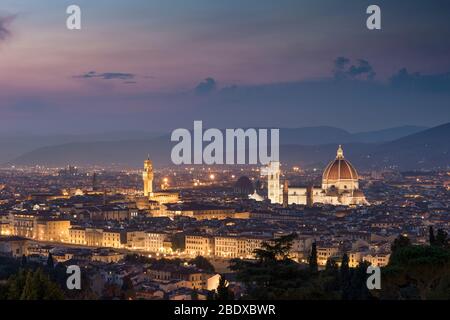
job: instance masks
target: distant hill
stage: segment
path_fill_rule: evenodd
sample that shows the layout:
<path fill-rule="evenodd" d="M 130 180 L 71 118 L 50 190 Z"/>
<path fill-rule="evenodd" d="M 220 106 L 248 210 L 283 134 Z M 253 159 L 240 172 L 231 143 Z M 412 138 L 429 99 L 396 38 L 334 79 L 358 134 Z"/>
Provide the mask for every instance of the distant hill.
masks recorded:
<path fill-rule="evenodd" d="M 9 162 L 25 153 L 30 152 L 39 148 L 79 142 L 104 141 L 118 141 L 144 139 L 151 139 L 163 135 L 163 133 L 153 132 L 129 131 L 116 131 L 112 132 L 108 132 L 91 134 L 84 134 L 74 135 L 66 134 L 58 135 L 54 134 L 40 135 L 34 135 L 26 133 L 20 133 L 10 134 L 0 133 L 0 163 Z"/>
<path fill-rule="evenodd" d="M 355 139 L 352 134 L 345 130 L 337 128 L 325 126 L 320 126 L 318 127 L 290 128 L 280 130 L 280 143 L 284 145 L 303 145 L 307 146 L 320 145 L 335 143 L 339 143 L 340 140 L 342 144 L 354 141 Z"/>
<path fill-rule="evenodd" d="M 428 129 L 427 127 L 413 126 L 404 126 L 380 130 L 356 133 L 350 133 L 347 131 L 342 129 L 326 126 L 320 126 L 318 127 L 309 127 L 289 129 L 281 129 L 280 136 L 281 144 L 312 145 L 340 144 L 357 143 L 378 143 L 391 141 Z"/>
<path fill-rule="evenodd" d="M 392 165 L 397 165 L 404 168 L 413 169 L 422 167 L 426 168 L 439 167 L 450 167 L 450 122 L 430 129 L 386 143 L 378 147 L 374 153 L 374 160 Z"/>
<path fill-rule="evenodd" d="M 289 164 L 296 164 L 308 167 L 322 167 L 335 157 L 337 144 L 344 144 L 345 155 L 357 168 L 366 169 L 385 167 L 396 167 L 407 170 L 412 169 L 429 169 L 450 166 L 450 123 L 406 136 L 396 140 L 387 142 L 367 143 L 364 139 L 372 140 L 372 133 L 364 133 L 365 138 L 356 138 L 352 141 L 342 142 L 345 138 L 353 135 L 343 130 L 328 127 L 295 129 L 282 129 L 281 136 L 280 158 L 283 162 Z M 156 138 L 136 140 L 89 142 L 78 142 L 40 148 L 24 154 L 10 163 L 18 165 L 32 165 L 63 166 L 69 164 L 80 165 L 109 165 L 113 164 L 134 167 L 140 167 L 148 152 L 156 166 L 171 165 L 170 154 L 173 144 L 168 135 Z M 403 127 L 403 129 L 394 129 L 382 130 L 380 135 L 385 137 L 398 135 L 402 132 L 415 131 L 418 127 Z M 301 144 L 302 138 L 308 138 L 310 142 L 315 141 L 318 145 Z M 343 140 L 333 137 L 326 137 L 331 131 Z M 314 133 L 326 136 L 321 139 L 314 137 Z"/>
<path fill-rule="evenodd" d="M 96 165 L 118 165 L 134 167 L 141 166 L 142 162 L 149 155 L 156 166 L 162 166 L 170 163 L 171 141 L 163 138 L 154 138 L 156 139 L 144 140 L 106 141 L 98 142 L 85 142 L 71 143 L 54 146 L 38 148 L 19 157 L 9 163 L 17 165 L 43 165 L 53 167 L 64 166 L 68 164 L 81 166 Z"/>
<path fill-rule="evenodd" d="M 380 130 L 376 131 L 372 131 L 356 133 L 352 135 L 355 140 L 352 142 L 371 143 L 375 143 L 392 141 L 410 135 L 429 129 L 428 127 L 414 126 L 400 126 L 402 127 L 397 127 Z"/>
<path fill-rule="evenodd" d="M 429 169 L 435 169 L 437 168 L 446 169 L 450 167 L 450 123 L 439 126 L 416 133 L 393 141 L 381 143 L 355 143 L 345 144 L 344 149 L 346 158 L 350 160 L 357 168 L 365 169 L 378 168 L 398 168 L 404 170 Z M 293 164 L 297 163 L 306 166 L 318 166 L 330 160 L 330 156 L 334 156 L 336 148 L 335 144 L 333 145 L 305 146 L 283 146 L 281 155 L 286 163 Z"/>

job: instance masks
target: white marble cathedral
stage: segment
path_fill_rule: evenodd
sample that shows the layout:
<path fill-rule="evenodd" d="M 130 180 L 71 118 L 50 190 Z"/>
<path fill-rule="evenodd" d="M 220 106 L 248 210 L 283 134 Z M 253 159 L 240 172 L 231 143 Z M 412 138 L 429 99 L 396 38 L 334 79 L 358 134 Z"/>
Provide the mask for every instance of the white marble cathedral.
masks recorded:
<path fill-rule="evenodd" d="M 282 185 L 280 182 L 280 162 L 271 162 L 264 172 L 267 176 L 268 182 L 268 197 L 271 203 L 290 204 L 311 205 L 314 203 L 318 203 L 336 205 L 369 205 L 363 193 L 359 188 L 358 175 L 355 169 L 350 162 L 344 159 L 343 149 L 339 145 L 336 158 L 328 164 L 323 173 L 322 180 L 322 188 L 312 187 L 303 188 L 289 187 L 287 181 Z"/>

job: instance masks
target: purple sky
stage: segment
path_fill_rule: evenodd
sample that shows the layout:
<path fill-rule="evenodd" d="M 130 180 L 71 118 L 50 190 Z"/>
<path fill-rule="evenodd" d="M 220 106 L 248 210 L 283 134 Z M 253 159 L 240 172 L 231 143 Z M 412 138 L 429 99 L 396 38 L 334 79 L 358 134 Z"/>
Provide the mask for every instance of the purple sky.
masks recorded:
<path fill-rule="evenodd" d="M 450 41 L 450 3 L 444 0 L 418 1 L 379 1 L 382 11 L 382 31 L 368 31 L 365 27 L 365 8 L 372 2 L 357 0 L 344 1 L 282 0 L 211 1 L 203 0 L 182 0 L 76 1 L 82 8 L 83 30 L 71 32 L 65 28 L 65 9 L 72 1 L 3 0 L 0 7 L 0 131 L 55 132 L 85 132 L 119 130 L 167 131 L 181 126 L 190 128 L 193 120 L 204 120 L 207 126 L 225 127 L 242 126 L 270 126 L 291 127 L 330 125 L 356 131 L 410 124 L 433 126 L 450 120 Z"/>

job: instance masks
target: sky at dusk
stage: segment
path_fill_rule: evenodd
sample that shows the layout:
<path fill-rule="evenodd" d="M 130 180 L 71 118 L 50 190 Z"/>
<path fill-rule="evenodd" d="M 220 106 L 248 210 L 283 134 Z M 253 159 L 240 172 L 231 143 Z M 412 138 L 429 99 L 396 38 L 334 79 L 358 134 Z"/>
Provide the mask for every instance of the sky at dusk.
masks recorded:
<path fill-rule="evenodd" d="M 382 30 L 370 31 L 366 28 L 366 8 L 373 2 L 361 0 L 219 0 L 81 0 L 73 1 L 51 0 L 1 0 L 0 8 L 0 132 L 75 133 L 126 130 L 153 131 L 170 131 L 179 127 L 191 128 L 193 120 L 203 120 L 206 127 L 297 127 L 327 125 L 354 131 L 378 129 L 402 125 L 434 126 L 450 121 L 450 2 L 445 0 L 416 1 L 376 1 L 382 11 Z M 71 31 L 66 28 L 66 7 L 73 3 L 82 8 L 82 31 Z"/>

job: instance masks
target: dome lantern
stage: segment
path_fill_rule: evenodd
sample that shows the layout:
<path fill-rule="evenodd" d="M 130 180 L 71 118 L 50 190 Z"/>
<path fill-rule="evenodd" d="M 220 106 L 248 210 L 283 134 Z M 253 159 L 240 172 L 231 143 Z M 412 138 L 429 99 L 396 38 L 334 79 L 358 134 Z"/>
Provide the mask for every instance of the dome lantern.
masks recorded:
<path fill-rule="evenodd" d="M 322 186 L 324 190 L 333 189 L 335 188 L 340 191 L 350 191 L 350 192 L 359 188 L 358 183 L 358 175 L 354 167 L 348 160 L 344 159 L 344 155 L 342 146 L 340 145 L 338 146 L 336 158 L 328 164 L 323 173 L 322 182 Z"/>
<path fill-rule="evenodd" d="M 342 145 L 339 145 L 339 147 L 337 151 L 337 155 L 336 158 L 339 159 L 344 159 L 344 155 Z"/>

